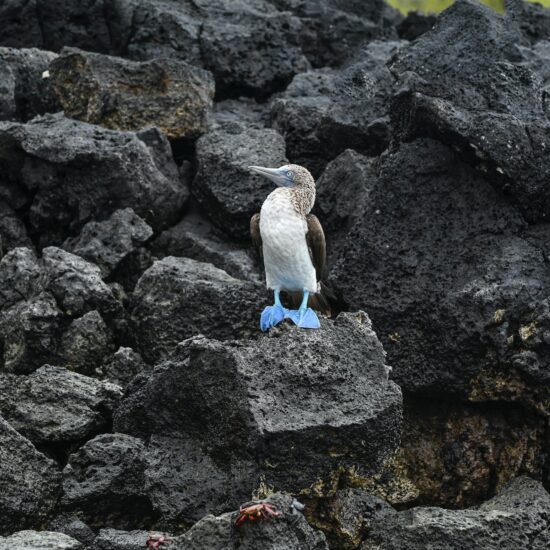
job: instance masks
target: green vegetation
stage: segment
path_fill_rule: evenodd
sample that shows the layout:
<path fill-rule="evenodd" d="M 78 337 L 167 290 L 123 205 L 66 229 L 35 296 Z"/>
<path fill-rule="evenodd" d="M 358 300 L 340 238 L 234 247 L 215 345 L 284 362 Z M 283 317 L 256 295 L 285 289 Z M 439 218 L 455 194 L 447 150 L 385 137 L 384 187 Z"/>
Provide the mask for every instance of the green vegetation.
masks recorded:
<path fill-rule="evenodd" d="M 436 13 L 445 9 L 451 5 L 454 0 L 386 0 L 390 5 L 398 9 L 404 13 L 411 11 L 419 11 L 427 13 Z M 480 0 L 485 4 L 500 12 L 504 12 L 504 0 Z M 539 3 L 550 8 L 550 0 L 538 0 Z"/>

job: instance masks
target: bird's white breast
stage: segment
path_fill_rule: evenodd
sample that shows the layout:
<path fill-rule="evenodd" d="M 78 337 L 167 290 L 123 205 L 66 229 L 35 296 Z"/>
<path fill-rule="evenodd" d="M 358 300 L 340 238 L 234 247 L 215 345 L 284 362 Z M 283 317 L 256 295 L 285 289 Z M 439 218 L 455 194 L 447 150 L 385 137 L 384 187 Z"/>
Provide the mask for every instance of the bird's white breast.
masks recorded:
<path fill-rule="evenodd" d="M 275 289 L 317 292 L 317 285 L 315 269 L 312 263 L 306 239 L 307 229 L 307 223 L 298 213 L 293 206 L 289 189 L 277 189 L 268 196 L 261 209 L 260 220 L 260 231 L 262 239 L 267 288 Z"/>

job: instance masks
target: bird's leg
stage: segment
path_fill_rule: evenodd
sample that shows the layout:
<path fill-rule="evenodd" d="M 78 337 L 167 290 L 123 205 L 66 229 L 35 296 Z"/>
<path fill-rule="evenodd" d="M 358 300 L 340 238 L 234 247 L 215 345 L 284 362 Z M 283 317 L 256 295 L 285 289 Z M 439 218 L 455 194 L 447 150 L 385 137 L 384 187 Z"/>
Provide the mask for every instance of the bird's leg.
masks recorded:
<path fill-rule="evenodd" d="M 261 315 L 260 323 L 260 327 L 262 331 L 266 331 L 280 323 L 286 316 L 287 312 L 283 307 L 280 300 L 280 290 L 275 288 L 274 295 L 274 305 L 265 308 Z"/>
<path fill-rule="evenodd" d="M 320 328 L 320 322 L 315 311 L 308 307 L 309 292 L 305 289 L 303 292 L 303 300 L 298 310 L 289 311 L 287 316 L 300 328 L 307 328 L 316 329 Z"/>

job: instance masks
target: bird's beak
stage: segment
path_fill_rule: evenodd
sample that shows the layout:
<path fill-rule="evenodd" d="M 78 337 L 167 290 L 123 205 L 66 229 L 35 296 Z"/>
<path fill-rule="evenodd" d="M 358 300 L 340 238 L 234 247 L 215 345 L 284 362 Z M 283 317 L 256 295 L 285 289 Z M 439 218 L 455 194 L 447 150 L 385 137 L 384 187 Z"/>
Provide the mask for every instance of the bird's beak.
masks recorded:
<path fill-rule="evenodd" d="M 291 183 L 288 179 L 283 172 L 278 169 L 268 168 L 257 166 L 249 166 L 248 168 L 251 172 L 259 174 L 269 179 L 279 186 L 289 187 Z"/>

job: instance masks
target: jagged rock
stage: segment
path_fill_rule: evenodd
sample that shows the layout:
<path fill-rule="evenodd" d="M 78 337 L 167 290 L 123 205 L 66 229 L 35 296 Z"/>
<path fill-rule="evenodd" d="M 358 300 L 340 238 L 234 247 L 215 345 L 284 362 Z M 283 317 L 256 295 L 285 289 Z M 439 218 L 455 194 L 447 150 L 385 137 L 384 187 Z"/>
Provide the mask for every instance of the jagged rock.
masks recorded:
<path fill-rule="evenodd" d="M 115 314 L 120 306 L 109 287 L 101 278 L 100 269 L 95 265 L 88 262 L 80 257 L 55 247 L 49 247 L 42 251 L 44 268 L 48 281 L 47 288 L 55 297 L 63 311 L 72 316 L 82 315 L 96 309 L 106 314 Z"/>
<path fill-rule="evenodd" d="M 257 333 L 259 316 L 264 300 L 263 288 L 259 285 L 236 279 L 214 266 L 187 258 L 168 257 L 154 263 L 141 277 L 132 296 L 131 322 L 134 328 L 135 346 L 147 361 L 153 362 L 167 356 L 177 343 L 195 334 L 202 334 L 221 339 L 244 337 Z"/>
<path fill-rule="evenodd" d="M 208 262 L 225 271 L 234 278 L 256 282 L 260 282 L 259 273 L 251 254 L 246 248 L 222 238 L 212 227 L 210 223 L 197 212 L 191 211 L 179 223 L 163 232 L 154 242 L 150 248 L 156 257 L 161 258 L 168 256 L 184 256 L 195 260 Z"/>
<path fill-rule="evenodd" d="M 94 541 L 93 550 L 142 550 L 147 547 L 147 541 L 150 534 L 146 531 L 141 531 L 137 530 L 133 531 L 125 531 L 113 529 L 101 529 Z"/>
<path fill-rule="evenodd" d="M 394 509 L 385 501 L 369 494 L 366 490 L 349 488 L 337 490 L 333 497 L 326 499 L 315 499 L 306 509 L 305 513 L 309 523 L 314 527 L 323 530 L 332 548 L 347 550 L 357 549 L 366 536 L 374 522 L 395 513 Z"/>
<path fill-rule="evenodd" d="M 542 40 L 531 47 L 517 46 L 522 58 L 520 65 L 527 67 L 538 74 L 542 82 L 542 91 L 543 107 L 548 118 L 550 118 L 550 40 Z"/>
<path fill-rule="evenodd" d="M 44 283 L 43 272 L 35 253 L 27 248 L 21 247 L 13 250 L 4 256 L 0 263 L 0 309 L 6 309 L 22 300 L 26 300 L 42 291 L 44 287 Z"/>
<path fill-rule="evenodd" d="M 87 547 L 91 547 L 96 535 L 92 529 L 75 516 L 71 515 L 61 514 L 49 522 L 48 529 L 52 531 L 60 532 L 73 538 L 85 545 Z"/>
<path fill-rule="evenodd" d="M 11 427 L 5 420 L 0 417 L 0 534 L 7 534 L 19 529 L 38 527 L 45 521 L 52 511 L 57 501 L 60 481 L 60 476 L 53 462 L 37 451 L 31 443 Z"/>
<path fill-rule="evenodd" d="M 64 360 L 64 366 L 79 373 L 92 376 L 97 375 L 99 368 L 103 363 L 107 356 L 115 350 L 112 334 L 100 314 L 94 310 L 73 321 L 61 338 L 59 353 Z"/>
<path fill-rule="evenodd" d="M 16 303 L 16 304 L 0 312 L 0 348 L 3 352 L 3 367 L 6 371 L 20 374 L 31 373 L 45 363 L 50 362 L 55 363 L 58 359 L 58 343 L 63 324 L 64 314 L 58 307 L 55 299 L 50 292 L 43 292 Z"/>
<path fill-rule="evenodd" d="M 33 248 L 33 244 L 29 238 L 24 223 L 9 205 L 0 200 L 0 259 L 6 253 L 15 248 L 22 247 Z"/>
<path fill-rule="evenodd" d="M 35 531 L 27 530 L 15 533 L 7 537 L 0 537 L 0 548 L 3 550 L 9 550 L 13 549 L 22 550 L 83 550 L 84 548 L 79 541 L 69 536 L 62 533 L 47 531 Z"/>
<path fill-rule="evenodd" d="M 145 446 L 141 440 L 122 434 L 101 434 L 85 444 L 75 453 L 70 455 L 68 463 L 63 472 L 63 493 L 60 503 L 62 509 L 74 513 L 93 527 L 113 526 L 124 529 L 145 526 L 154 521 L 155 517 L 144 483 L 145 455 Z"/>
<path fill-rule="evenodd" d="M 109 277 L 126 257 L 137 249 L 140 245 L 148 240 L 153 234 L 151 227 L 130 208 L 115 211 L 108 219 L 102 222 L 91 221 L 83 227 L 78 237 L 70 238 L 63 243 L 62 248 L 96 264 L 101 270 L 103 278 Z"/>
<path fill-rule="evenodd" d="M 181 60 L 157 59 L 141 63 L 73 49 L 64 49 L 61 54 L 50 66 L 53 89 L 67 116 L 116 130 L 138 130 L 152 126 L 158 127 L 170 138 L 196 138 L 206 130 L 206 113 L 211 106 L 214 93 L 214 82 L 210 73 Z"/>
<path fill-rule="evenodd" d="M 174 221 L 188 195 L 185 183 L 180 180 L 175 163 L 169 160 L 170 150 L 167 140 L 155 129 L 138 134 L 108 130 L 82 122 L 71 120 L 57 114 L 36 118 L 26 124 L 0 122 L 0 169 L 30 203 L 29 222 L 33 231 L 39 233 L 42 245 L 64 240 L 68 232 L 77 232 L 91 217 L 98 218 L 105 217 L 122 207 L 130 207 L 156 229 Z M 8 204 L 16 210 L 22 204 L 12 204 L 8 196 Z M 150 144 L 154 133 L 156 137 L 155 145 Z"/>
<path fill-rule="evenodd" d="M 521 0 L 505 0 L 506 10 L 509 15 L 516 21 L 525 37 L 534 44 L 540 40 L 546 40 L 550 39 L 550 10 L 545 7 L 538 2 L 532 2 Z"/>
<path fill-rule="evenodd" d="M 21 48 L 27 46 L 43 47 L 43 43 L 42 34 L 36 9 L 36 0 L 9 0 L 0 4 L 0 19 L 2 23 L 0 30 L 0 43 L 5 46 L 10 46 L 16 48 Z"/>
<path fill-rule="evenodd" d="M 267 550 L 328 550 L 326 539 L 322 533 L 311 528 L 303 516 L 293 505 L 292 497 L 285 495 L 275 494 L 265 501 L 275 507 L 284 515 L 271 521 L 258 522 L 254 525 L 244 525 L 238 530 L 233 526 L 239 512 L 226 513 L 218 517 L 208 515 L 202 519 L 183 535 L 172 538 L 171 546 L 176 550 L 227 550 L 231 549 L 254 550 L 260 548 Z"/>
<path fill-rule="evenodd" d="M 263 202 L 269 193 L 274 189 L 274 185 L 264 178 L 250 173 L 247 166 L 254 165 L 278 167 L 287 163 L 285 156 L 285 141 L 279 133 L 271 129 L 233 127 L 213 131 L 206 134 L 197 141 L 197 155 L 198 169 L 192 188 L 193 194 L 204 209 L 212 222 L 224 231 L 237 238 L 249 238 L 250 217 L 259 211 Z"/>
<path fill-rule="evenodd" d="M 537 479 L 543 479 L 547 440 L 545 418 L 526 410 L 522 405 L 507 403 L 504 407 L 493 398 L 494 403 L 470 404 L 449 401 L 445 399 L 428 400 L 420 396 L 414 399 L 405 399 L 403 428 L 400 448 L 393 463 L 383 474 L 383 478 L 412 482 L 413 493 L 409 503 L 423 503 L 452 508 L 463 508 L 483 501 L 501 490 L 510 481 L 519 475 L 526 474 Z M 394 505 L 403 504 L 398 496 L 372 486 L 371 490 Z"/>
<path fill-rule="evenodd" d="M 185 473 L 186 455 L 196 455 L 188 469 L 196 472 L 213 470 L 216 476 L 207 474 L 217 484 L 221 475 L 234 489 L 223 494 L 211 494 L 210 505 L 214 509 L 227 504 L 234 506 L 237 491 L 248 492 L 262 480 L 265 485 L 293 493 L 330 494 L 341 470 L 357 465 L 357 477 L 375 472 L 396 446 L 399 437 L 401 397 L 398 387 L 389 381 L 382 348 L 370 326 L 369 318 L 361 314 L 340 314 L 335 322 L 324 320 L 320 331 L 307 332 L 285 325 L 272 334 L 261 339 L 236 343 L 227 343 L 196 337 L 180 344 L 170 360 L 156 367 L 151 377 L 134 380 L 115 414 L 115 430 L 143 437 L 156 433 L 181 442 L 182 450 L 171 454 L 177 458 L 176 462 L 167 461 L 168 452 L 160 451 L 153 471 L 158 477 L 162 467 L 172 473 L 178 461 Z M 183 520 L 198 503 L 178 497 L 177 488 L 160 492 L 166 500 L 179 501 L 179 508 L 171 508 L 172 516 Z M 205 483 L 201 477 L 187 480 L 187 493 L 215 489 L 213 482 Z"/>
<path fill-rule="evenodd" d="M 415 508 L 387 516 L 373 524 L 367 541 L 361 546 L 362 550 L 382 548 L 390 550 L 404 550 L 423 549 L 427 547 L 456 549 L 473 548 L 512 550 L 527 547 L 537 550 L 547 549 L 550 544 L 550 528 L 549 523 L 550 497 L 541 484 L 529 478 L 520 477 L 508 485 L 499 495 L 477 507 L 464 510 L 449 510 L 425 507 Z"/>
<path fill-rule="evenodd" d="M 228 99 L 216 102 L 211 113 L 209 113 L 209 126 L 210 130 L 241 128 L 254 128 L 261 129 L 269 126 L 270 118 L 269 107 L 267 103 L 258 103 L 254 99 L 245 97 L 237 99 Z"/>
<path fill-rule="evenodd" d="M 389 144 L 388 110 L 393 87 L 393 79 L 385 64 L 406 42 L 373 42 L 362 53 L 360 61 L 342 70 L 322 68 L 297 75 L 287 89 L 272 104 L 273 125 L 286 139 L 288 155 L 291 161 L 308 167 L 315 176 L 319 175 L 326 163 L 349 147 L 362 153 L 375 156 L 381 153 Z"/>
<path fill-rule="evenodd" d="M 79 441 L 94 434 L 108 426 L 114 405 L 122 395 L 121 389 L 117 386 L 74 373 L 62 368 L 46 365 L 28 376 L 21 376 L 8 374 L 0 375 L 0 414 L 20 433 L 34 443 Z"/>
<path fill-rule="evenodd" d="M 106 360 L 102 368 L 103 375 L 111 382 L 125 388 L 135 376 L 140 373 L 149 371 L 151 369 L 144 362 L 141 356 L 131 348 L 125 347 L 120 347 L 111 357 Z"/>
<path fill-rule="evenodd" d="M 512 373 L 511 358 L 521 347 L 521 340 L 510 340 L 518 330 L 518 322 L 533 310 L 537 301 L 547 297 L 549 278 L 543 254 L 522 236 L 526 226 L 519 210 L 444 145 L 428 140 L 417 140 L 383 156 L 378 166 L 378 177 L 366 181 L 368 197 L 361 213 L 340 251 L 339 259 L 332 271 L 334 283 L 349 306 L 368 310 L 393 366 L 395 379 L 407 391 L 434 395 L 474 397 L 482 381 L 505 395 L 508 388 L 516 386 L 516 382 L 504 382 Z M 524 387 L 536 391 L 535 385 L 524 379 Z M 529 391 L 515 398 L 529 402 Z"/>
<path fill-rule="evenodd" d="M 404 18 L 397 27 L 397 31 L 401 39 L 412 41 L 431 29 L 434 25 L 437 19 L 437 15 L 428 13 L 428 14 L 416 11 L 410 11 Z"/>
<path fill-rule="evenodd" d="M 523 40 L 519 29 L 509 17 L 498 14 L 489 8 L 471 0 L 459 0 L 440 16 L 434 28 L 399 53 L 390 68 L 400 88 L 392 104 L 391 114 L 396 135 L 400 140 L 409 141 L 421 136 L 438 139 L 459 150 L 484 171 L 494 184 L 516 200 L 529 221 L 545 220 L 550 214 L 550 192 L 547 182 L 550 177 L 550 164 L 547 146 L 550 136 L 550 122 L 545 116 L 540 77 L 519 63 L 521 57 L 515 45 Z"/>
<path fill-rule="evenodd" d="M 0 47 L 0 74 L 7 75 L 3 77 L 11 82 L 10 98 L 6 97 L 3 92 L 0 97 L 5 97 L 6 101 L 0 100 L 0 120 L 15 120 L 26 121 L 37 115 L 62 110 L 52 91 L 49 78 L 43 74 L 48 70 L 50 63 L 58 56 L 54 53 L 37 49 L 19 49 Z"/>

